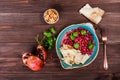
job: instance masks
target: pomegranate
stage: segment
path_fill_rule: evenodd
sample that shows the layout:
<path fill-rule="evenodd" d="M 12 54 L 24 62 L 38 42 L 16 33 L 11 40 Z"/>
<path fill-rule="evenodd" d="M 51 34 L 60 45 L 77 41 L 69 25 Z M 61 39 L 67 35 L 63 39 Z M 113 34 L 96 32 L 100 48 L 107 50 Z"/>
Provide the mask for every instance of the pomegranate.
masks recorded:
<path fill-rule="evenodd" d="M 38 55 L 34 55 L 32 54 L 27 52 L 23 53 L 22 58 L 24 64 L 29 68 L 34 71 L 37 71 L 42 69 L 44 65 L 47 58 L 47 53 L 45 49 L 44 50 L 43 46 L 39 45 L 38 44 L 36 54 Z"/>
<path fill-rule="evenodd" d="M 44 65 L 43 61 L 39 58 L 35 56 L 30 56 L 27 61 L 27 65 L 31 70 L 36 71 L 41 70 L 42 69 Z"/>

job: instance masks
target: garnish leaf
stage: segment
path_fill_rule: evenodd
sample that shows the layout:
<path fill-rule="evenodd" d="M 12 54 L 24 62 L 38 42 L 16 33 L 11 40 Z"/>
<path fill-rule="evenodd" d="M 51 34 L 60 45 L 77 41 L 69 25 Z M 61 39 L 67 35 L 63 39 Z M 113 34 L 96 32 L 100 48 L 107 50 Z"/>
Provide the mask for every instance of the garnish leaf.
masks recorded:
<path fill-rule="evenodd" d="M 73 46 L 75 49 L 79 48 L 79 44 L 78 43 L 74 43 Z"/>
<path fill-rule="evenodd" d="M 49 29 L 51 33 L 55 34 L 56 32 L 55 27 L 54 29 L 53 27 Z"/>
<path fill-rule="evenodd" d="M 88 45 L 88 49 L 90 49 L 90 50 L 94 48 L 95 45 L 91 43 L 89 44 Z"/>
<path fill-rule="evenodd" d="M 87 34 L 86 30 L 81 30 L 81 35 L 86 35 Z"/>
<path fill-rule="evenodd" d="M 76 37 L 78 36 L 78 32 L 73 32 L 73 36 Z"/>
<path fill-rule="evenodd" d="M 43 37 L 39 42 L 39 35 L 36 36 L 35 39 L 37 43 L 41 45 L 47 50 L 51 50 L 53 47 L 56 40 L 56 37 L 54 35 L 56 32 L 54 28 L 50 28 L 49 31 L 47 31 L 43 32 Z"/>
<path fill-rule="evenodd" d="M 52 37 L 52 33 L 50 32 L 45 32 L 47 31 L 43 32 L 44 36 L 48 37 Z"/>
<path fill-rule="evenodd" d="M 75 38 L 75 36 L 73 36 L 72 32 L 70 35 L 71 40 L 74 40 Z"/>

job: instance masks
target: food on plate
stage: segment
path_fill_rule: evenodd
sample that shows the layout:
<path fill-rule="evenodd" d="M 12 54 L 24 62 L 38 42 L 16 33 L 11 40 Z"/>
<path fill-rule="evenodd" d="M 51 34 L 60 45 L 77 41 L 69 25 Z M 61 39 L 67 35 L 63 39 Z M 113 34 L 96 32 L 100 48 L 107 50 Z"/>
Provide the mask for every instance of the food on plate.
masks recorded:
<path fill-rule="evenodd" d="M 79 12 L 81 12 L 79 13 L 83 15 L 96 24 L 98 24 L 102 19 L 102 17 L 105 12 L 105 11 L 101 9 L 98 7 L 93 8 L 88 4 L 87 4 L 82 8 L 81 8 Z"/>
<path fill-rule="evenodd" d="M 60 50 L 63 56 L 62 61 L 63 59 L 65 63 L 69 65 L 77 64 L 81 64 L 79 63 L 83 64 L 87 61 L 90 56 L 92 55 L 95 44 L 93 38 L 92 34 L 87 30 L 83 28 L 75 28 L 77 29 L 73 29 L 67 32 L 66 33 L 63 37 L 61 44 L 61 46 Z"/>
<path fill-rule="evenodd" d="M 65 44 L 73 46 L 73 48 L 74 48 L 81 51 L 82 54 L 86 54 L 91 55 L 93 51 L 93 49 L 95 45 L 92 34 L 87 30 L 82 28 L 76 28 L 78 29 L 74 29 L 67 32 L 64 36 L 62 40 L 62 44 Z"/>
<path fill-rule="evenodd" d="M 91 55 L 85 54 L 85 55 L 80 52 L 82 51 L 74 49 L 73 47 L 69 45 L 63 44 L 63 45 L 60 49 L 61 52 L 63 56 L 62 61 L 63 59 L 65 63 L 71 66 L 74 64 L 80 64 L 80 63 L 84 64 L 90 56 Z"/>
<path fill-rule="evenodd" d="M 53 9 L 49 9 L 45 11 L 44 14 L 44 18 L 45 22 L 49 24 L 53 24 L 57 22 L 59 19 L 59 15 L 57 10 Z"/>
<path fill-rule="evenodd" d="M 45 64 L 46 63 L 47 55 L 47 51 L 45 50 L 49 50 L 53 48 L 54 44 L 54 43 L 56 39 L 54 35 L 56 32 L 55 27 L 54 29 L 53 27 L 49 29 L 49 32 L 46 32 L 46 30 L 43 34 L 44 36 L 42 40 L 39 40 L 39 36 L 38 34 L 36 38 L 35 36 L 35 40 L 37 41 L 38 45 L 36 49 L 36 50 L 35 54 L 30 53 L 26 52 L 22 54 L 22 59 L 24 64 L 32 70 L 35 71 L 41 70 Z"/>

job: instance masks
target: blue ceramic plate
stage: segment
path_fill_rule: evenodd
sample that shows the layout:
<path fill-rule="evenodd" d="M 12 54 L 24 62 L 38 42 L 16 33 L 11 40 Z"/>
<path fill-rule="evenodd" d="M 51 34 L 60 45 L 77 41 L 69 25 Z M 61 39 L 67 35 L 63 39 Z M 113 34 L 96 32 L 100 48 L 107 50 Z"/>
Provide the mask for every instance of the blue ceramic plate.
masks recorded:
<path fill-rule="evenodd" d="M 77 24 L 71 25 L 62 30 L 58 36 L 57 40 L 56 41 L 56 51 L 58 56 L 60 60 L 60 62 L 63 68 L 66 69 L 70 69 L 83 67 L 88 65 L 94 61 L 94 60 L 97 56 L 99 49 L 99 42 L 94 29 L 92 24 L 90 23 L 85 23 L 81 24 Z M 67 32 L 73 29 L 77 29 L 78 28 L 83 28 L 89 31 L 93 36 L 94 42 L 95 42 L 95 46 L 92 54 L 90 58 L 83 64 L 74 64 L 71 66 L 67 64 L 62 60 L 60 59 L 63 58 L 62 53 L 60 51 L 61 43 L 62 39 L 66 33 Z"/>

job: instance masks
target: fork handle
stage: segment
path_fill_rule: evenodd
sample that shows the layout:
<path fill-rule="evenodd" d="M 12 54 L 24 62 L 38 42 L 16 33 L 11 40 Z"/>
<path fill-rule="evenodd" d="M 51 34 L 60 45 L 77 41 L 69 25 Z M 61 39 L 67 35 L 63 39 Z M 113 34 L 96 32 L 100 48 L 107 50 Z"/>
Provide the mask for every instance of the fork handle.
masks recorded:
<path fill-rule="evenodd" d="M 107 70 L 108 68 L 108 64 L 106 52 L 106 43 L 104 43 L 104 69 Z"/>

